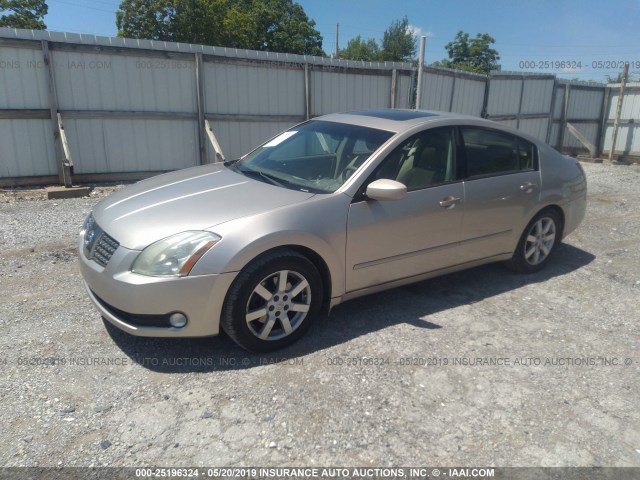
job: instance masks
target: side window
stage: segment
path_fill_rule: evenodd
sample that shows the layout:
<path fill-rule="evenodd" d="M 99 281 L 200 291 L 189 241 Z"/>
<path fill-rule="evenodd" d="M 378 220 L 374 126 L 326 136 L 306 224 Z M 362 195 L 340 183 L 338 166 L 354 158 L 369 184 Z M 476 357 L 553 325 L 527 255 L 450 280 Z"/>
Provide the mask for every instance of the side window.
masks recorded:
<path fill-rule="evenodd" d="M 536 147 L 531 143 L 522 139 L 518 139 L 518 147 L 519 169 L 522 171 L 533 170 L 537 170 L 536 159 Z"/>
<path fill-rule="evenodd" d="M 533 144 L 525 140 L 506 133 L 485 129 L 469 127 L 464 127 L 461 129 L 467 160 L 467 173 L 468 177 L 494 175 L 535 169 L 535 158 L 536 150 Z"/>
<path fill-rule="evenodd" d="M 445 127 L 426 130 L 409 138 L 388 155 L 374 173 L 372 180 L 383 178 L 395 180 L 406 185 L 409 191 L 417 190 L 432 186 L 456 180 L 455 143 L 454 128 Z"/>

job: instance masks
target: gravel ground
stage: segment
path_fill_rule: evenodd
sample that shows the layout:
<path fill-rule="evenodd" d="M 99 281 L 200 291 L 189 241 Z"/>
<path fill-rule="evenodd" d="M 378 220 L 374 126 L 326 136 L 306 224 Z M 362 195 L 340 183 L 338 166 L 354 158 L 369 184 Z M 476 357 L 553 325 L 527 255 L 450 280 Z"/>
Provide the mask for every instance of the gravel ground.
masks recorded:
<path fill-rule="evenodd" d="M 515 275 L 495 264 L 348 302 L 320 321 L 300 343 L 270 356 L 254 356 L 241 351 L 225 336 L 192 340 L 138 339 L 106 326 L 83 292 L 75 251 L 75 235 L 85 216 L 105 191 L 88 198 L 69 200 L 24 200 L 24 195 L 0 192 L 0 406 L 0 466 L 136 466 L 140 465 L 365 466 L 415 465 L 496 466 L 640 466 L 640 414 L 638 410 L 640 360 L 638 324 L 640 281 L 640 170 L 637 166 L 585 165 L 590 184 L 588 216 L 581 228 L 566 239 L 549 269 L 532 276 Z"/>

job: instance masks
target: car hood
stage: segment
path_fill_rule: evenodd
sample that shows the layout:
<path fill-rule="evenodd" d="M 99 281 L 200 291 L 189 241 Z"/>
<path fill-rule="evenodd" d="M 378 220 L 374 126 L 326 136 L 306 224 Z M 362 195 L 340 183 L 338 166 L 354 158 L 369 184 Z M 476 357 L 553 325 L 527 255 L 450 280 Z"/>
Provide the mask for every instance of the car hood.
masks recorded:
<path fill-rule="evenodd" d="M 126 248 L 140 250 L 154 242 L 174 234 L 191 230 L 204 230 L 228 221 L 264 212 L 304 201 L 314 195 L 310 193 L 292 190 L 253 180 L 218 164 L 177 171 L 148 179 L 113 194 L 98 204 L 92 213 L 99 226 Z"/>

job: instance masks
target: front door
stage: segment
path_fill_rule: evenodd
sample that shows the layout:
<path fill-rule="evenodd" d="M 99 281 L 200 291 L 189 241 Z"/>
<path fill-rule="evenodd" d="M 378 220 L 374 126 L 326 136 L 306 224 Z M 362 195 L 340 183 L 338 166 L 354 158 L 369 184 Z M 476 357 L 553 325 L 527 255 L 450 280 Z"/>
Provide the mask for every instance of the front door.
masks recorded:
<path fill-rule="evenodd" d="M 457 263 L 457 252 L 464 207 L 463 184 L 457 179 L 454 129 L 448 127 L 426 130 L 408 139 L 389 155 L 363 185 L 363 191 L 366 185 L 379 178 L 388 178 L 399 181 L 408 186 L 408 193 L 403 199 L 396 201 L 375 201 L 357 195 L 350 207 L 347 226 L 346 267 L 346 284 L 348 292 L 354 291 L 440 269 Z"/>

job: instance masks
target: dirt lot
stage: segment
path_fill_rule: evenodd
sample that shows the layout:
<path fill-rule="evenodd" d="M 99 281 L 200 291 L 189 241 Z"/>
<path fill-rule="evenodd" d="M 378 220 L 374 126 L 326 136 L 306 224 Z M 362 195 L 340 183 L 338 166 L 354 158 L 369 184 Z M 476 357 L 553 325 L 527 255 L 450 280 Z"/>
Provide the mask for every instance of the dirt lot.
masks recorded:
<path fill-rule="evenodd" d="M 640 169 L 636 166 L 587 165 L 590 204 L 584 225 L 564 242 L 549 269 L 532 276 L 515 275 L 496 264 L 348 302 L 320 321 L 299 344 L 268 357 L 245 354 L 226 337 L 182 341 L 135 338 L 105 326 L 84 293 L 76 262 L 75 235 L 84 217 L 105 191 L 86 199 L 48 201 L 13 193 L 0 193 L 0 367 L 0 466 L 198 465 L 311 466 L 471 465 L 476 466 L 640 466 L 640 353 L 638 328 L 640 289 Z"/>

